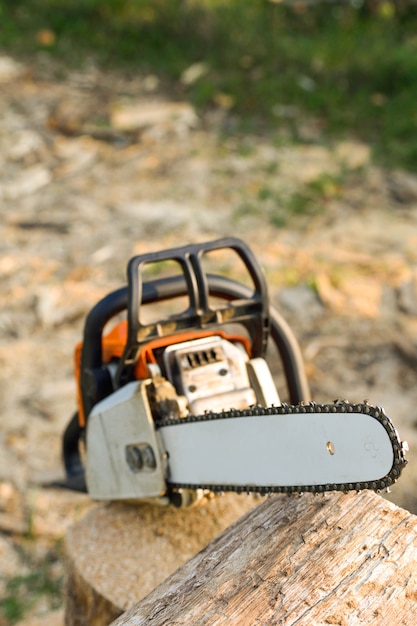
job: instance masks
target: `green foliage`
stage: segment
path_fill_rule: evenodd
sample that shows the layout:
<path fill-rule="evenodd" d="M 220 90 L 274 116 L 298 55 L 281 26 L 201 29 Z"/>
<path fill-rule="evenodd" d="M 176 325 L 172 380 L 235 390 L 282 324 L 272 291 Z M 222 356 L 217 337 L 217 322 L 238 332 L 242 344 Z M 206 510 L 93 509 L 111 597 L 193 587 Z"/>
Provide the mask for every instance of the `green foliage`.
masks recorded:
<path fill-rule="evenodd" d="M 159 75 L 161 81 L 176 97 L 187 98 L 200 108 L 222 105 L 249 129 L 286 129 L 297 140 L 304 140 L 299 126 L 310 119 L 326 135 L 355 135 L 371 144 L 378 159 L 385 165 L 417 168 L 415 94 L 417 90 L 417 5 L 406 0 L 399 3 L 389 1 L 340 3 L 282 3 L 262 0 L 0 0 L 0 44 L 3 49 L 32 55 L 37 51 L 57 56 L 67 65 L 81 64 L 91 58 L 103 65 Z M 192 80 L 184 81 L 184 71 L 194 64 L 201 64 L 202 69 Z"/>
<path fill-rule="evenodd" d="M 329 174 L 323 174 L 314 179 L 292 194 L 285 203 L 285 213 L 293 216 L 314 215 L 322 211 L 330 200 L 341 194 L 341 186 L 339 177 L 333 176 Z M 278 216 L 278 226 L 282 224 L 282 217 L 278 214 L 279 216 L 272 215 L 272 223 L 275 223 Z"/>
<path fill-rule="evenodd" d="M 262 215 L 272 226 L 279 228 L 288 224 L 289 220 L 317 215 L 322 212 L 331 201 L 343 195 L 345 188 L 351 184 L 353 174 L 347 171 L 336 175 L 324 173 L 303 184 L 299 183 L 297 190 L 290 193 L 286 190 L 276 186 L 273 172 L 268 176 L 267 171 L 262 184 L 255 193 L 250 189 L 257 184 L 254 180 L 247 188 L 242 189 L 242 197 L 234 212 L 235 221 L 245 220 L 251 217 L 258 217 Z"/>

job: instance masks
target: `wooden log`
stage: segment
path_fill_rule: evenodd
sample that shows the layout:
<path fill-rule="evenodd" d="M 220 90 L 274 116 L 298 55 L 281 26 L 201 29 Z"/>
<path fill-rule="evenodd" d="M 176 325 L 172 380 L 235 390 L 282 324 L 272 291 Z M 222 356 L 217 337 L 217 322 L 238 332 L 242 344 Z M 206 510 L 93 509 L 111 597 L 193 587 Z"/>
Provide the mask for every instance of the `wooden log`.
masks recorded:
<path fill-rule="evenodd" d="M 194 555 L 240 516 L 258 503 L 258 498 L 228 494 L 192 508 L 178 509 L 147 505 L 132 505 L 112 503 L 95 507 L 68 531 L 65 543 L 67 562 L 67 575 L 65 595 L 65 626 L 106 626 L 114 619 L 145 596 L 188 559 Z"/>
<path fill-rule="evenodd" d="M 372 624 L 396 626 L 417 624 L 417 518 L 372 492 L 363 492 L 359 494 L 337 494 L 315 497 L 310 494 L 294 498 L 273 497 L 251 511 L 226 530 L 205 549 L 179 569 L 135 607 L 116 620 L 112 626 L 167 625 L 281 625 L 314 626 L 332 624 L 343 626 Z"/>

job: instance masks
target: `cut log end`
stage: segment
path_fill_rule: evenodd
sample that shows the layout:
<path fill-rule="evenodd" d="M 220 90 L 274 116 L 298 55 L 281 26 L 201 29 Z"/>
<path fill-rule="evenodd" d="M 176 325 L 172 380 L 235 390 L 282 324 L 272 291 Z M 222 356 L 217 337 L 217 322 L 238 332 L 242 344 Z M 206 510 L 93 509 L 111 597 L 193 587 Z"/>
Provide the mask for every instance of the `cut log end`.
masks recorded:
<path fill-rule="evenodd" d="M 65 598 L 65 626 L 103 626 L 108 624 L 127 609 L 143 598 L 186 561 L 196 554 L 240 516 L 259 503 L 259 498 L 227 494 L 190 509 L 178 509 L 147 505 L 132 505 L 117 503 L 98 505 L 69 530 L 66 539 L 67 575 Z"/>

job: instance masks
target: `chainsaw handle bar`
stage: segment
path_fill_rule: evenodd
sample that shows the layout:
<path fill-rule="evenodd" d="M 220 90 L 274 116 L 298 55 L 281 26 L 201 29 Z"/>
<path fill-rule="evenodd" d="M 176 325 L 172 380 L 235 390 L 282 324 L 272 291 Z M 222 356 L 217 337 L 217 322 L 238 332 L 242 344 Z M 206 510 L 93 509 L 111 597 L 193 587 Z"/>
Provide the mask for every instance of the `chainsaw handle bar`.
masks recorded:
<path fill-rule="evenodd" d="M 139 347 L 154 339 L 171 334 L 183 330 L 197 329 L 232 322 L 240 323 L 246 326 L 251 338 L 253 354 L 260 356 L 265 352 L 268 336 L 268 292 L 264 274 L 251 249 L 240 238 L 228 237 L 208 242 L 195 244 L 138 255 L 130 259 L 127 270 L 128 286 L 128 335 L 126 360 L 135 358 Z M 174 276 L 182 275 L 186 283 L 186 290 L 183 295 L 187 295 L 188 305 L 186 310 L 163 319 L 155 320 L 151 322 L 142 320 L 141 308 L 145 301 L 142 294 L 145 282 L 145 267 L 153 264 L 158 265 L 168 262 L 176 266 Z M 245 296 L 235 297 L 232 304 L 215 305 L 211 300 L 207 273 L 204 266 L 205 260 L 212 254 L 220 251 L 232 252 L 240 259 L 252 281 L 253 289 Z"/>

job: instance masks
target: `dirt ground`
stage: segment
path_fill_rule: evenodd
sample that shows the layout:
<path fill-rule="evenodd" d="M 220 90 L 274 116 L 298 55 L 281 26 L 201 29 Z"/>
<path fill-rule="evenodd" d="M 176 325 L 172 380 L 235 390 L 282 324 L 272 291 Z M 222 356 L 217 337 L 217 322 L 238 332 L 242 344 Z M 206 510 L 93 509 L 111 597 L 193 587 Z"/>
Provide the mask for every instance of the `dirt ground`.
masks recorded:
<path fill-rule="evenodd" d="M 59 579 L 64 567 L 56 549 L 67 527 L 91 505 L 86 496 L 40 487 L 61 472 L 60 446 L 62 432 L 74 409 L 73 347 L 81 337 L 84 316 L 101 297 L 125 283 L 126 262 L 135 254 L 230 235 L 241 237 L 252 247 L 266 271 L 273 304 L 285 315 L 301 345 L 314 400 L 325 402 L 344 397 L 352 401 L 366 400 L 383 406 L 410 447 L 408 467 L 388 498 L 417 514 L 417 414 L 417 176 L 396 170 L 384 172 L 372 163 L 369 147 L 352 140 L 328 144 L 305 122 L 305 144 L 291 145 L 278 130 L 267 136 L 244 136 L 233 132 L 233 118 L 221 108 L 201 118 L 188 104 L 173 102 L 160 91 L 156 77 L 107 75 L 92 67 L 81 72 L 67 72 L 41 58 L 31 66 L 0 55 L 0 280 L 2 299 L 0 314 L 0 598 L 7 595 L 7 580 L 27 575 L 47 560 L 49 576 Z M 283 209 L 319 188 L 322 209 L 282 224 Z M 50 610 L 53 602 L 41 593 L 31 608 L 31 616 Z"/>

